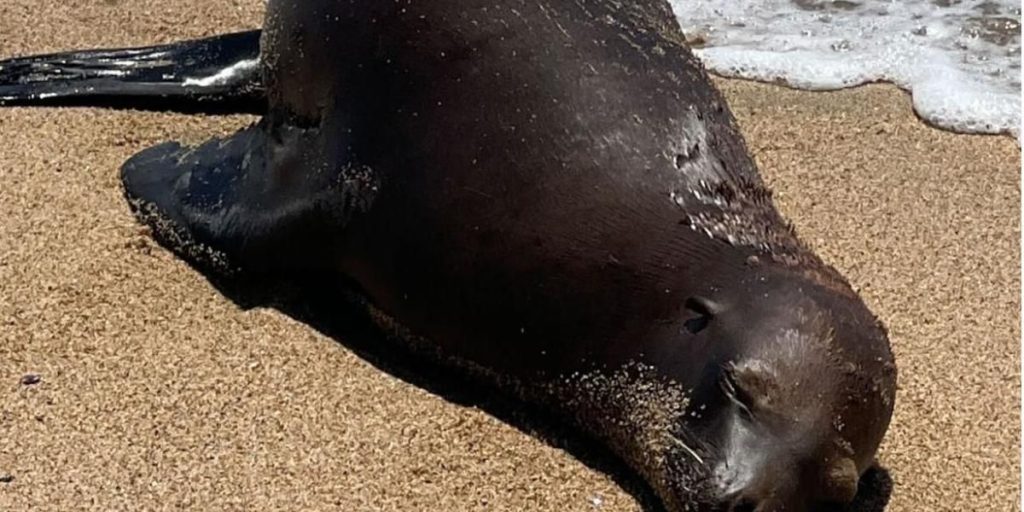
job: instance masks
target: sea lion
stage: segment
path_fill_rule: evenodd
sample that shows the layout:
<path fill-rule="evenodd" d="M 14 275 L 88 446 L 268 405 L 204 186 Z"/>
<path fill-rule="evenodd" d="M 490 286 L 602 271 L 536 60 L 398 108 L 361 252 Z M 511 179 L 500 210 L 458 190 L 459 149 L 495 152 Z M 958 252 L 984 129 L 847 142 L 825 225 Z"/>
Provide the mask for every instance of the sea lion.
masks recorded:
<path fill-rule="evenodd" d="M 497 2 L 481 0 L 406 2 L 269 0 L 263 33 L 250 32 L 160 47 L 50 55 L 0 62 L 0 101 L 9 104 L 91 104 L 217 110 L 227 103 L 240 110 L 262 111 L 263 119 L 231 136 L 188 148 L 172 142 L 144 150 L 122 166 L 123 189 L 132 209 L 163 243 L 185 258 L 218 273 L 311 272 L 352 283 L 379 321 L 417 350 L 556 412 L 606 444 L 645 479 L 670 511 L 802 511 L 851 500 L 882 439 L 893 410 L 896 373 L 886 331 L 842 276 L 808 250 L 775 208 L 725 102 L 688 48 L 666 1 Z"/>

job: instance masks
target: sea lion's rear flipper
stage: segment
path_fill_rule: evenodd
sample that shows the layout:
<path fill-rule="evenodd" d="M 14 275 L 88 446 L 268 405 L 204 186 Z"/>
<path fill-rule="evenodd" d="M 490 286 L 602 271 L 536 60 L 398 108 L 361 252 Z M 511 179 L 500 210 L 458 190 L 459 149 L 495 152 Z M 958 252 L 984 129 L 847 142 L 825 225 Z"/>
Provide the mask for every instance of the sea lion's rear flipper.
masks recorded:
<path fill-rule="evenodd" d="M 122 49 L 79 51 L 17 58 L 0 61 L 0 106 L 92 106 L 215 113 L 234 112 L 262 113 L 267 110 L 259 63 L 260 31 L 256 30 L 158 46 Z"/>
<path fill-rule="evenodd" d="M 318 130 L 276 126 L 266 119 L 225 139 L 214 139 L 193 148 L 170 142 L 147 149 L 130 158 L 121 168 L 125 195 L 138 218 L 153 229 L 156 238 L 190 263 L 217 273 L 290 271 L 317 268 L 333 254 L 338 235 L 353 214 L 370 207 L 378 187 L 375 174 L 367 168 L 346 163 L 331 145 L 324 145 Z"/>

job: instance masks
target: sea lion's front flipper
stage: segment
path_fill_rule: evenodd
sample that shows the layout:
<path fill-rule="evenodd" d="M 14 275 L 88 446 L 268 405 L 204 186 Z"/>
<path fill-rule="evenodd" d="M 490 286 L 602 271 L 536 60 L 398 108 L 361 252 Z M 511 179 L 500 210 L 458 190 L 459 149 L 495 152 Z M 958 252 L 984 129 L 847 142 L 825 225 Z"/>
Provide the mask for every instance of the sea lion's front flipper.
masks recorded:
<path fill-rule="evenodd" d="M 259 62 L 261 30 L 254 30 L 157 46 L 103 50 L 87 50 L 0 60 L 0 106 L 92 106 L 213 113 L 236 112 L 261 113 L 267 109 Z"/>
<path fill-rule="evenodd" d="M 196 147 L 185 147 L 177 143 L 166 143 L 144 150 L 131 158 L 122 166 L 122 179 L 127 199 L 139 219 L 152 228 L 157 239 L 191 263 L 216 272 L 292 270 L 317 267 L 332 254 L 337 235 L 354 213 L 368 209 L 378 188 L 375 174 L 367 168 L 346 162 L 333 145 L 323 145 L 319 130 L 276 125 L 266 119 L 225 139 L 214 139 Z"/>

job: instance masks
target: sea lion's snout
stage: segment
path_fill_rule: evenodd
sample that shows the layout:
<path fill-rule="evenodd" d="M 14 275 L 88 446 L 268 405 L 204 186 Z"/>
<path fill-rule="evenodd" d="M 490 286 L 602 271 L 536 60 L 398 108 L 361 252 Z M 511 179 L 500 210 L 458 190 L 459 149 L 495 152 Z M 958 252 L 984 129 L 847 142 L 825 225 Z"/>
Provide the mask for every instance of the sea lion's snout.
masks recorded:
<path fill-rule="evenodd" d="M 827 481 L 816 487 L 808 487 L 795 480 L 792 474 L 786 474 L 787 468 L 764 468 L 744 487 L 724 495 L 719 500 L 718 510 L 725 512 L 797 512 L 818 510 L 827 506 L 843 506 L 852 502 L 857 492 L 857 472 L 850 459 L 838 459 L 838 467 L 842 467 L 843 475 L 837 475 L 831 472 L 827 475 L 839 477 L 834 481 Z"/>
<path fill-rule="evenodd" d="M 826 443 L 822 446 L 803 445 L 788 439 L 777 439 L 773 434 L 751 425 L 735 425 L 725 457 L 714 468 L 715 509 L 724 512 L 798 512 L 818 510 L 825 506 L 842 506 L 850 503 L 857 494 L 859 475 L 855 462 Z"/>
<path fill-rule="evenodd" d="M 781 392 L 782 383 L 774 381 L 776 374 L 764 362 L 755 361 L 731 366 L 722 375 L 723 392 L 730 402 L 723 419 L 723 437 L 719 445 L 721 451 L 711 470 L 711 486 L 713 510 L 725 512 L 793 512 L 812 511 L 828 505 L 845 505 L 851 502 L 857 493 L 859 473 L 857 465 L 852 457 L 850 441 L 830 428 L 821 428 L 822 423 L 810 411 L 823 410 L 811 407 L 793 416 L 791 404 L 775 402 L 773 396 Z"/>

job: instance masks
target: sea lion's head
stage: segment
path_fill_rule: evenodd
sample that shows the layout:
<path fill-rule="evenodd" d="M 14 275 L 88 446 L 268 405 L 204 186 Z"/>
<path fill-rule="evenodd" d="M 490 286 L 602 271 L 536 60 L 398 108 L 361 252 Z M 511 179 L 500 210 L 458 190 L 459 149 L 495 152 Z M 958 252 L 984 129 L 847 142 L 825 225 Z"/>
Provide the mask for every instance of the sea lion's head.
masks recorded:
<path fill-rule="evenodd" d="M 723 289 L 709 297 L 691 297 L 686 304 L 689 317 L 682 321 L 682 335 L 700 338 L 715 354 L 690 397 L 690 403 L 673 436 L 678 442 L 665 453 L 661 494 L 681 510 L 703 509 L 736 512 L 802 512 L 853 501 L 861 475 L 871 466 L 893 410 L 896 375 L 886 331 L 851 289 L 821 283 L 786 271 L 751 276 L 733 289 Z"/>

